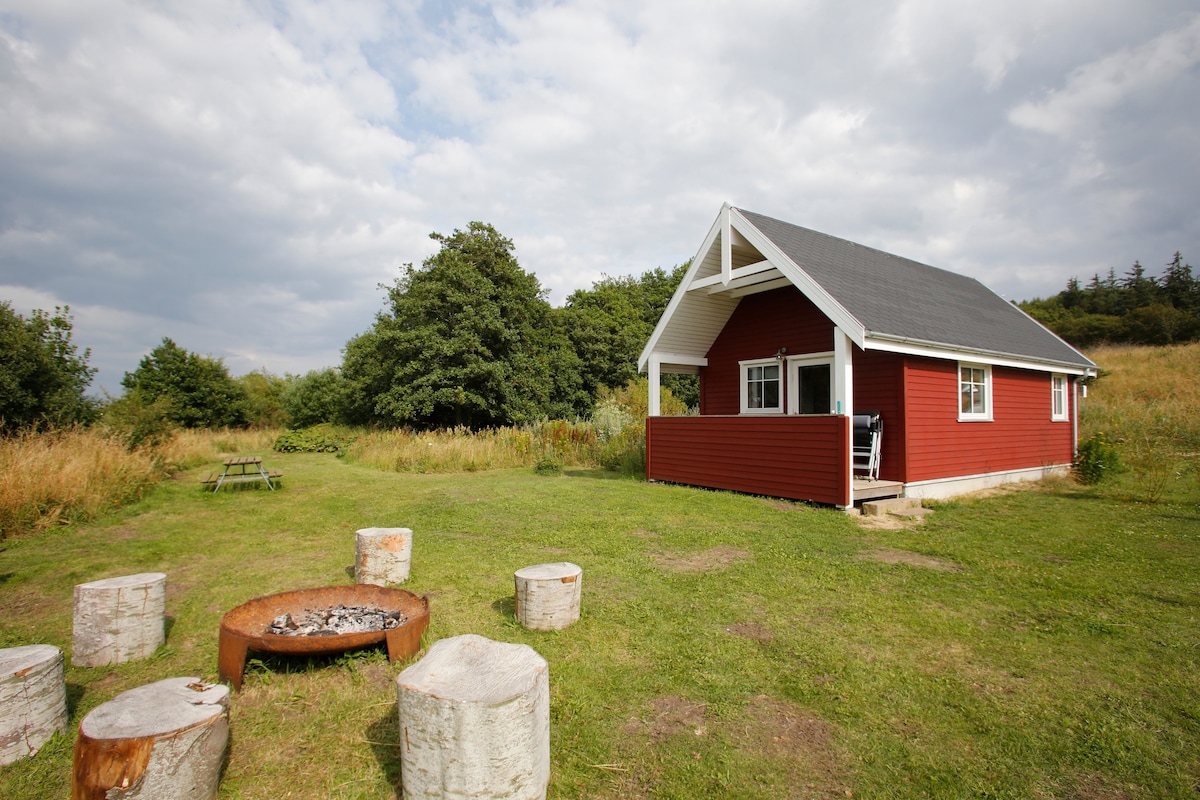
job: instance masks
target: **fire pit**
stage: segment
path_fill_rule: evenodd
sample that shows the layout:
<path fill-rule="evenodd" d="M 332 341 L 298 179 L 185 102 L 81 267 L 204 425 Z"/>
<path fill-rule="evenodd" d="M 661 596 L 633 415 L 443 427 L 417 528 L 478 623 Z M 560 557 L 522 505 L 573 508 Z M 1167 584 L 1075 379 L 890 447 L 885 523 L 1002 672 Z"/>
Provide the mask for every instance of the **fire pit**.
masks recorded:
<path fill-rule="evenodd" d="M 255 598 L 227 612 L 222 618 L 219 637 L 219 679 L 230 683 L 235 690 L 240 690 L 247 651 L 291 655 L 321 655 L 338 653 L 386 642 L 390 661 L 410 658 L 420 648 L 420 637 L 430 622 L 428 600 L 405 590 L 366 584 L 296 590 Z M 276 634 L 268 632 L 272 625 L 285 617 L 300 619 L 315 611 L 334 610 L 339 607 L 376 609 L 396 624 L 388 629 L 340 633 L 326 631 L 313 635 Z"/>

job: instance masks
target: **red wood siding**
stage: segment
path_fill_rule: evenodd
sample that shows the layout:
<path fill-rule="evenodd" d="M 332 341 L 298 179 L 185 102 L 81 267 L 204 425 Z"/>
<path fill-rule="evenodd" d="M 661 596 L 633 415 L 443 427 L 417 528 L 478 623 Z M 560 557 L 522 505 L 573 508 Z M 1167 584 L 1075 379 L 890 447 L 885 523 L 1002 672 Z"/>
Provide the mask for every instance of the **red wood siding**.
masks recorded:
<path fill-rule="evenodd" d="M 647 419 L 647 479 L 838 505 L 848 505 L 850 498 L 849 473 L 849 418 L 842 416 L 820 416 L 736 417 L 651 417 Z"/>
<path fill-rule="evenodd" d="M 904 356 L 880 351 L 863 351 L 855 348 L 853 354 L 853 400 L 856 413 L 869 410 L 880 412 L 883 426 L 879 478 L 885 480 L 906 481 L 906 446 L 903 392 Z"/>
<path fill-rule="evenodd" d="M 740 374 L 739 361 L 773 357 L 785 346 L 789 355 L 833 351 L 833 323 L 826 317 L 795 287 L 787 287 L 747 296 L 742 299 L 707 354 L 708 366 L 700 369 L 700 414 L 705 415 L 739 414 L 740 410 Z"/>
<path fill-rule="evenodd" d="M 907 463 L 903 480 L 910 482 L 1070 463 L 1073 455 L 1073 426 L 1071 422 L 1051 422 L 1050 374 L 1046 373 L 998 367 L 992 367 L 993 420 L 989 422 L 958 422 L 958 362 L 910 357 L 905 360 L 905 402 L 906 406 L 905 449 Z"/>

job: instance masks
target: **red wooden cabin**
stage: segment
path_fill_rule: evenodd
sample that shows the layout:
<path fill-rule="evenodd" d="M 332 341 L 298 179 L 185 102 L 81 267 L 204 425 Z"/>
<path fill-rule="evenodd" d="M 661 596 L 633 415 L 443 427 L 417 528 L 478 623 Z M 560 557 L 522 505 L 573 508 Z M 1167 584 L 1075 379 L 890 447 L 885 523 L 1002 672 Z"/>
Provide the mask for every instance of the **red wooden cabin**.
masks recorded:
<path fill-rule="evenodd" d="M 947 497 L 1011 481 L 1035 479 L 1069 468 L 1075 452 L 1079 380 L 1095 374 L 1096 365 L 1027 315 L 973 279 L 725 205 L 641 355 L 639 368 L 649 373 L 651 393 L 647 433 L 647 478 L 849 507 L 857 500 L 891 496 Z M 659 417 L 658 392 L 662 371 L 700 374 L 700 416 Z M 855 474 L 852 456 L 852 418 L 867 411 L 877 412 L 882 425 L 878 479 Z"/>

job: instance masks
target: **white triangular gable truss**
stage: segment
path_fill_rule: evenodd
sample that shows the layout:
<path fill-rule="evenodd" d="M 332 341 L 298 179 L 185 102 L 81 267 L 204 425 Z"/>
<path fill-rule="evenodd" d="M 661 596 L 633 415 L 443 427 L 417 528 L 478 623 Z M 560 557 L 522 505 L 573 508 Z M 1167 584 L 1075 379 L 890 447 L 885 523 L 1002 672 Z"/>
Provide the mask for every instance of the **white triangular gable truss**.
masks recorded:
<path fill-rule="evenodd" d="M 866 333 L 863 325 L 740 213 L 725 203 L 639 358 L 639 371 L 648 372 L 650 391 L 649 413 L 654 417 L 659 414 L 660 372 L 696 373 L 700 367 L 707 366 L 706 354 L 728 321 L 741 297 L 792 285 L 808 297 L 835 325 L 835 395 L 844 411 L 851 411 L 850 343 L 864 347 Z"/>

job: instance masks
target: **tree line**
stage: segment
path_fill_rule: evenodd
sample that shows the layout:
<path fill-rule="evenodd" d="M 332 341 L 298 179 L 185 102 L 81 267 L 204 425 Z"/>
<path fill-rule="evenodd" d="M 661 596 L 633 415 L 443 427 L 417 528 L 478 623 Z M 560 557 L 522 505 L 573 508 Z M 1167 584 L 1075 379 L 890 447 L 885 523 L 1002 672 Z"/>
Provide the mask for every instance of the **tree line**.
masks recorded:
<path fill-rule="evenodd" d="M 536 277 L 520 268 L 513 243 L 487 223 L 471 222 L 465 230 L 430 234 L 440 248 L 420 265 L 407 264 L 386 291 L 386 302 L 368 329 L 345 343 L 342 364 L 298 375 L 277 376 L 263 369 L 234 379 L 221 360 L 189 352 L 167 337 L 122 378 L 123 395 L 100 402 L 84 395 L 94 372 L 86 363 L 91 351 L 79 352 L 71 340 L 70 309 L 56 309 L 54 316 L 38 311 L 26 319 L 0 304 L 0 390 L 5 391 L 0 413 L 4 433 L 104 419 L 138 444 L 156 440 L 175 428 L 279 426 L 305 427 L 323 422 L 423 429 L 463 426 L 474 429 L 531 423 L 543 419 L 588 417 L 600 397 L 636 379 L 639 354 L 689 264 L 653 269 L 639 276 L 607 277 L 571 294 L 562 307 L 552 307 Z M 687 406 L 698 402 L 694 376 L 664 376 L 664 383 Z"/>
<path fill-rule="evenodd" d="M 1067 341 L 1078 347 L 1089 347 L 1104 343 L 1162 345 L 1200 340 L 1200 281 L 1177 251 L 1160 276 L 1149 275 L 1139 261 L 1135 261 L 1130 270 L 1119 278 L 1112 268 L 1105 278 L 1096 273 L 1085 286 L 1075 276 L 1069 280 L 1065 290 L 1052 297 L 1021 302 L 1018 306 Z"/>

